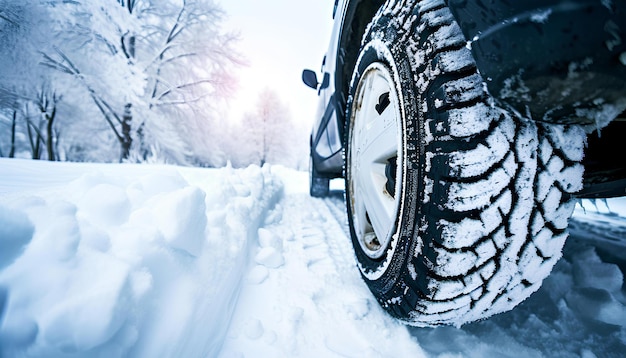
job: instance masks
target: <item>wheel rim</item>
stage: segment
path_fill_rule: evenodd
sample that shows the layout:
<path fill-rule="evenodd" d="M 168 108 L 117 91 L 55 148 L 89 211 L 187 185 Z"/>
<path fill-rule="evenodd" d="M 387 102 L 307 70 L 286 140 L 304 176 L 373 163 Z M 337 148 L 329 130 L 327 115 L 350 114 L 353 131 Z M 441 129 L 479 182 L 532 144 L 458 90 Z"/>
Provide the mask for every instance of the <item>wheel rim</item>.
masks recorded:
<path fill-rule="evenodd" d="M 351 116 L 348 155 L 348 172 L 349 198 L 351 206 L 351 217 L 355 235 L 364 253 L 373 260 L 383 256 L 395 231 L 401 190 L 402 175 L 401 134 L 401 116 L 398 97 L 391 74 L 385 66 L 379 63 L 373 63 L 365 70 L 359 82 Z"/>

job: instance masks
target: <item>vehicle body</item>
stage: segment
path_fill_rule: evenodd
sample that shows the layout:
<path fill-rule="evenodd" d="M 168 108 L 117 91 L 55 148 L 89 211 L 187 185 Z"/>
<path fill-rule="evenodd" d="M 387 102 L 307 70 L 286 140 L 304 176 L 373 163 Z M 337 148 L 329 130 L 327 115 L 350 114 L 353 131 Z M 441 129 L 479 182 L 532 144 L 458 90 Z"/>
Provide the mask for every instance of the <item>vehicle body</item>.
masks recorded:
<path fill-rule="evenodd" d="M 319 107 L 311 137 L 311 195 L 326 196 L 330 179 L 346 177 L 348 215 L 359 269 L 378 301 L 391 314 L 413 325 L 461 324 L 510 309 L 537 289 L 559 257 L 575 198 L 602 198 L 626 195 L 626 161 L 620 155 L 626 130 L 623 112 L 626 107 L 626 3 L 591 0 L 506 1 L 430 0 L 426 1 L 336 0 L 331 42 L 322 63 L 320 76 L 309 70 L 303 71 L 303 82 L 318 91 Z M 518 263 L 506 277 L 518 284 L 494 283 L 508 260 Z M 387 153 L 365 163 L 360 160 L 372 150 Z M 376 119 L 389 111 L 385 124 L 374 130 Z M 471 240 L 462 232 L 482 229 Z M 361 174 L 365 169 L 377 166 L 370 176 Z M 381 187 L 365 190 L 368 180 Z M 457 272 L 457 268 L 471 260 L 475 263 Z M 383 136 L 397 142 L 387 148 Z M 498 193 L 481 194 L 496 186 Z M 372 102 L 377 111 L 362 108 Z M 519 221 L 526 222 L 524 229 L 516 226 Z"/>

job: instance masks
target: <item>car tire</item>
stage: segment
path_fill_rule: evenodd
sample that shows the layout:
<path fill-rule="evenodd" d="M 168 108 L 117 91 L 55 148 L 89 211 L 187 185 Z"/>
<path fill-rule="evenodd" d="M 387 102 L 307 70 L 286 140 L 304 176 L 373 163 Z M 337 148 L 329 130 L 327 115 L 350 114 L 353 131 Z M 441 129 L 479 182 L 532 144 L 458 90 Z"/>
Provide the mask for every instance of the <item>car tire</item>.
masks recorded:
<path fill-rule="evenodd" d="M 582 188 L 584 130 L 578 126 L 548 125 L 521 118 L 499 107 L 486 91 L 463 35 L 443 1 L 390 1 L 380 9 L 365 34 L 351 83 L 346 115 L 346 200 L 352 241 L 358 265 L 363 278 L 382 307 L 395 317 L 415 326 L 460 325 L 509 310 L 536 291 L 559 258 L 567 235 L 567 223 L 576 203 L 571 194 Z"/>

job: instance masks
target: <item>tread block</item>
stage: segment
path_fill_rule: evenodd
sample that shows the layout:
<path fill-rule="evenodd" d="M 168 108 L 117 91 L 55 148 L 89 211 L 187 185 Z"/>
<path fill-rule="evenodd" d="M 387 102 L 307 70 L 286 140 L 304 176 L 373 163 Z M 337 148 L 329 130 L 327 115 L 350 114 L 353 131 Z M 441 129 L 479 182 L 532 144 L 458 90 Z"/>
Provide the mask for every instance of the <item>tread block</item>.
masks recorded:
<path fill-rule="evenodd" d="M 538 273 L 539 269 L 544 262 L 544 258 L 541 257 L 537 249 L 533 243 L 529 243 L 523 251 L 520 257 L 518 265 L 521 267 L 523 267 L 522 274 L 523 279 L 529 282 L 537 282 L 543 280 L 544 277 L 541 277 L 540 272 Z"/>
<path fill-rule="evenodd" d="M 460 212 L 485 209 L 503 193 L 506 188 L 510 187 L 514 179 L 508 172 L 513 170 L 506 170 L 503 166 L 490 174 L 487 178 L 470 183 L 453 183 L 449 185 L 449 189 L 447 193 L 447 201 L 445 207 L 456 212 Z M 504 164 L 506 165 L 515 166 L 512 158 Z"/>
<path fill-rule="evenodd" d="M 472 269 L 476 267 L 476 263 L 478 259 L 477 255 L 473 252 L 469 251 L 457 251 L 451 252 L 443 248 L 435 248 L 433 249 L 436 254 L 436 258 L 432 270 L 437 275 L 443 277 L 455 277 L 465 275 Z"/>
<path fill-rule="evenodd" d="M 438 282 L 428 286 L 431 293 L 430 297 L 436 301 L 440 301 L 452 299 L 461 295 L 466 288 L 463 282 L 459 280 L 448 280 L 450 281 Z"/>
<path fill-rule="evenodd" d="M 451 81 L 446 83 L 434 92 L 434 103 L 436 108 L 440 108 L 444 106 L 457 105 L 461 103 L 465 103 L 479 99 L 485 96 L 486 93 L 482 86 L 482 78 L 477 74 L 472 74 L 474 75 Z"/>
<path fill-rule="evenodd" d="M 471 150 L 454 152 L 449 155 L 447 159 L 448 175 L 455 178 L 464 179 L 480 176 L 491 170 L 502 162 L 505 158 L 514 156 L 511 152 L 509 143 L 504 133 L 498 128 L 486 138 L 485 144 L 481 143 Z"/>
<path fill-rule="evenodd" d="M 461 30 L 455 22 L 451 24 L 447 24 L 441 27 L 435 31 L 431 38 L 432 38 L 431 43 L 432 42 L 431 50 L 435 52 L 439 52 L 446 49 L 458 47 L 465 46 L 466 42 L 463 37 Z M 439 22 L 444 23 L 449 20 L 442 16 L 438 18 Z"/>
<path fill-rule="evenodd" d="M 484 103 L 478 103 L 468 107 L 449 110 L 447 119 L 449 130 L 449 135 L 455 138 L 467 138 L 487 131 L 490 127 L 492 122 L 499 119 L 501 114 L 500 110 L 489 106 Z"/>
<path fill-rule="evenodd" d="M 432 75 L 456 73 L 466 70 L 469 70 L 475 67 L 475 63 L 470 50 L 465 47 L 460 48 L 460 49 L 442 52 L 437 54 L 433 60 Z"/>

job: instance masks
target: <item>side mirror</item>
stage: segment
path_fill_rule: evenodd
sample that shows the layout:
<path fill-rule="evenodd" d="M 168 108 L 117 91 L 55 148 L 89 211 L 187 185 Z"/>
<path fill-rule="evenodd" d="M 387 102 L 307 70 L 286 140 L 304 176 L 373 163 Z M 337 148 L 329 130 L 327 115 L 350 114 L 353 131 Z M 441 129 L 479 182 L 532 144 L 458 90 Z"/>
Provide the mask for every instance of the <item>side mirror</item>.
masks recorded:
<path fill-rule="evenodd" d="M 311 70 L 305 69 L 302 73 L 302 79 L 305 84 L 309 87 L 313 89 L 317 89 L 318 84 L 317 76 L 315 72 Z"/>

